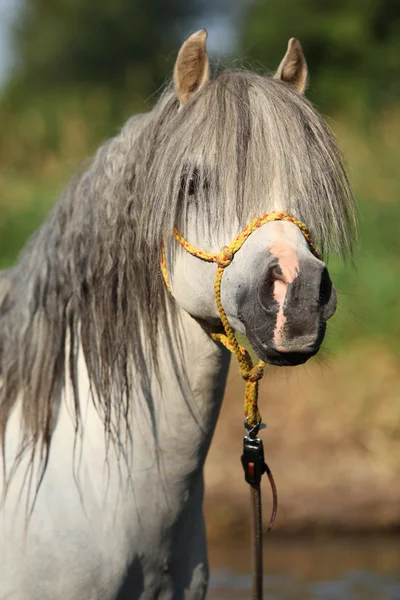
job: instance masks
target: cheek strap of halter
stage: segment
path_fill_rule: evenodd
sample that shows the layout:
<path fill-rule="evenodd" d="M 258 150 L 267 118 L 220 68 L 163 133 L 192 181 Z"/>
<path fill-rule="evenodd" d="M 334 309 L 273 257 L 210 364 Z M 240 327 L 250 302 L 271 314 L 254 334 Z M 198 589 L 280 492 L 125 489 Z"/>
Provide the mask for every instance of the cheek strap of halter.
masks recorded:
<path fill-rule="evenodd" d="M 229 266 L 237 252 L 251 234 L 266 223 L 274 221 L 287 221 L 296 225 L 300 230 L 305 238 L 312 253 L 319 258 L 321 253 L 313 244 L 307 226 L 295 217 L 285 212 L 271 212 L 256 218 L 247 225 L 238 236 L 218 253 L 210 253 L 197 248 L 190 244 L 180 233 L 175 226 L 173 233 L 175 238 L 186 251 L 204 261 L 217 263 L 217 270 L 214 285 L 215 299 L 224 333 L 216 333 L 210 330 L 211 338 L 221 343 L 235 356 L 238 362 L 241 376 L 245 381 L 245 396 L 244 403 L 245 423 L 247 430 L 256 435 L 262 421 L 258 408 L 258 383 L 264 373 L 265 362 L 260 360 L 254 365 L 249 353 L 243 346 L 239 344 L 222 305 L 221 298 L 221 282 L 225 268 Z M 163 244 L 160 260 L 161 271 L 168 290 L 173 295 L 168 275 L 165 251 Z"/>

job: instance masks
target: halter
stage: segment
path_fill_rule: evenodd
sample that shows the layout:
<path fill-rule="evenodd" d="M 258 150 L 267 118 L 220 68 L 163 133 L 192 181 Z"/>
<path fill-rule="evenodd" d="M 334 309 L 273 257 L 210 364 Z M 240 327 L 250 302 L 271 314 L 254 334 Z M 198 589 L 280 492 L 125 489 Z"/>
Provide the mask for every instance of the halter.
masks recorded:
<path fill-rule="evenodd" d="M 237 341 L 221 302 L 221 282 L 224 271 L 231 263 L 235 255 L 250 235 L 264 224 L 274 221 L 286 221 L 292 223 L 298 227 L 306 240 L 311 251 L 316 257 L 320 258 L 320 252 L 312 242 L 310 233 L 306 225 L 295 217 L 285 212 L 272 212 L 253 219 L 232 242 L 226 246 L 218 253 L 210 253 L 197 248 L 188 242 L 175 227 L 173 231 L 174 237 L 186 251 L 204 261 L 217 263 L 217 270 L 214 285 L 215 299 L 224 333 L 217 333 L 210 330 L 210 334 L 213 339 L 223 344 L 236 358 L 238 362 L 241 376 L 245 381 L 245 393 L 244 404 L 245 424 L 250 436 L 255 437 L 262 422 L 258 407 L 258 382 L 263 376 L 266 363 L 260 359 L 254 366 L 249 352 Z M 165 249 L 163 244 L 160 261 L 161 269 L 167 287 L 172 296 L 172 290 L 169 279 L 166 261 Z"/>

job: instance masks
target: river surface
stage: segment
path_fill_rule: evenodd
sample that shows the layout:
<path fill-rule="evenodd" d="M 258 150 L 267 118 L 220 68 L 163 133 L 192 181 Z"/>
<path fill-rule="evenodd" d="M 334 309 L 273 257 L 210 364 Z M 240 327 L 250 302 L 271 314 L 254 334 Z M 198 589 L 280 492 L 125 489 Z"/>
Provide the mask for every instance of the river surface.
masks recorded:
<path fill-rule="evenodd" d="M 337 538 L 317 541 L 296 539 L 290 540 L 275 538 L 272 533 L 265 539 L 264 552 L 264 600 L 400 600 L 400 539 L 395 537 L 377 539 L 368 537 L 354 538 Z M 251 600 L 251 562 L 248 542 L 240 541 L 224 546 L 211 545 L 209 554 L 211 571 L 211 577 L 208 598 L 212 600 Z"/>

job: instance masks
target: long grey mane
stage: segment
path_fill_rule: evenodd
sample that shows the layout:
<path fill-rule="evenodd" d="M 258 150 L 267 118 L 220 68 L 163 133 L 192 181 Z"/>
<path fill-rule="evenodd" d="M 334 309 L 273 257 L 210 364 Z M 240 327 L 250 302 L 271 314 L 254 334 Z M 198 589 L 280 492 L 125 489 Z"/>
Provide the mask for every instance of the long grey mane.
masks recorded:
<path fill-rule="evenodd" d="M 75 393 L 76 419 L 79 423 L 79 403 L 75 357 L 79 340 L 82 345 L 95 400 L 109 426 L 113 400 L 112 390 L 117 382 L 121 391 L 118 401 L 121 415 L 128 410 L 130 395 L 129 365 L 134 363 L 144 378 L 149 373 L 146 360 L 147 344 L 155 349 L 159 330 L 165 328 L 168 298 L 158 269 L 162 237 L 168 238 L 175 223 L 185 224 L 185 215 L 195 207 L 198 219 L 213 223 L 236 220 L 242 227 L 252 218 L 273 209 L 276 189 L 285 200 L 280 209 L 294 214 L 307 224 L 315 241 L 323 251 L 351 252 L 355 221 L 353 199 L 341 156 L 330 130 L 308 101 L 293 91 L 287 84 L 246 72 L 224 72 L 210 82 L 180 111 L 174 89 L 170 85 L 152 111 L 129 120 L 119 135 L 107 142 L 98 150 L 89 169 L 74 179 L 49 218 L 25 248 L 16 267 L 0 275 L 0 421 L 3 444 L 7 421 L 18 397 L 21 398 L 25 440 L 30 447 L 48 451 L 55 419 L 57 395 L 64 385 L 67 372 Z"/>

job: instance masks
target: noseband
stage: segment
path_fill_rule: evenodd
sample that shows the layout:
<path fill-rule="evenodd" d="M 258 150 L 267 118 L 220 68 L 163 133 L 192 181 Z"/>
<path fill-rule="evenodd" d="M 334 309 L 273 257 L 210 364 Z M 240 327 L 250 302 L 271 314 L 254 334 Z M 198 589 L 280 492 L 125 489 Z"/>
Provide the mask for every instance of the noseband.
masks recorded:
<path fill-rule="evenodd" d="M 189 243 L 180 233 L 175 226 L 173 231 L 174 237 L 186 251 L 204 261 L 217 263 L 217 270 L 214 285 L 214 291 L 216 303 L 224 333 L 209 331 L 213 339 L 223 344 L 236 358 L 239 364 L 240 373 L 245 382 L 245 396 L 244 405 L 245 421 L 247 430 L 256 435 L 261 423 L 261 418 L 258 408 L 258 382 L 263 376 L 266 363 L 260 359 L 254 366 L 249 352 L 243 346 L 239 344 L 231 327 L 221 301 L 221 282 L 225 268 L 229 266 L 237 252 L 251 234 L 266 223 L 274 221 L 289 221 L 298 227 L 306 240 L 311 251 L 318 259 L 322 255 L 312 242 L 309 230 L 306 225 L 295 217 L 285 212 L 272 212 L 263 215 L 251 221 L 233 241 L 222 249 L 219 253 L 210 253 L 197 248 Z M 165 249 L 163 244 L 160 262 L 162 273 L 167 287 L 172 296 L 172 290 L 169 279 L 166 261 Z"/>

